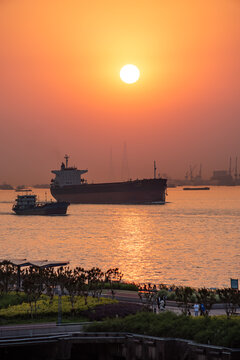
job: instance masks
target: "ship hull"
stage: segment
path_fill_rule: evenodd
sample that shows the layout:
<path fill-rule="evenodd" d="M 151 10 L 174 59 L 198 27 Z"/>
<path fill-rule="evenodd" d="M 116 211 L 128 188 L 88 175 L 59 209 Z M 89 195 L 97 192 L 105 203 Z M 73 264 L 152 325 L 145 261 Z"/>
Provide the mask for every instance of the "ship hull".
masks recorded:
<path fill-rule="evenodd" d="M 146 179 L 144 180 L 139 180 L 115 183 L 84 184 L 80 185 L 58 187 L 54 185 L 50 188 L 52 196 L 59 201 L 67 201 L 71 203 L 90 204 L 138 204 L 161 203 L 165 203 L 166 179 Z"/>
<path fill-rule="evenodd" d="M 53 203 L 49 203 L 42 205 L 37 206 L 30 208 L 26 208 L 24 209 L 16 207 L 18 206 L 13 207 L 13 211 L 18 215 L 65 215 L 67 211 L 69 204 L 68 202 L 55 202 L 57 203 L 51 202 Z"/>

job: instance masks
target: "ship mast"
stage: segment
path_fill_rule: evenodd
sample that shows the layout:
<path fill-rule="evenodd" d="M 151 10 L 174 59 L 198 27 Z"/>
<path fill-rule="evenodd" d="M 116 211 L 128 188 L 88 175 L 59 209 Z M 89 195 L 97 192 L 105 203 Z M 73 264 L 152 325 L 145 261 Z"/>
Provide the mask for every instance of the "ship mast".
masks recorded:
<path fill-rule="evenodd" d="M 154 159 L 154 179 L 156 179 L 156 161 Z"/>
<path fill-rule="evenodd" d="M 66 161 L 66 168 L 68 168 L 68 163 L 69 155 L 66 154 L 64 157 Z"/>

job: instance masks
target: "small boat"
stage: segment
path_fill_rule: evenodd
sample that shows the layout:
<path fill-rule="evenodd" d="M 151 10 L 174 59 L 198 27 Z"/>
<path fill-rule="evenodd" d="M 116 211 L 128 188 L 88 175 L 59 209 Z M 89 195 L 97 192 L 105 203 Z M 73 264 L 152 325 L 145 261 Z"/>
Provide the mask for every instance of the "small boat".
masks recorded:
<path fill-rule="evenodd" d="M 4 183 L 2 184 L 0 184 L 0 190 L 13 190 L 14 189 L 10 184 Z"/>
<path fill-rule="evenodd" d="M 184 190 L 210 190 L 210 187 L 186 187 L 184 188 L 182 189 Z"/>
<path fill-rule="evenodd" d="M 52 202 L 54 201 L 46 202 L 37 202 L 37 196 L 35 195 L 23 194 L 25 195 L 18 195 L 12 208 L 13 211 L 18 215 L 65 215 L 67 211 L 67 209 L 70 204 L 70 203 L 64 201 L 60 202 Z"/>
<path fill-rule="evenodd" d="M 18 192 L 23 192 L 24 191 L 25 192 L 30 191 L 28 192 L 32 191 L 32 190 L 25 187 L 25 185 L 20 185 L 16 187 L 15 191 Z"/>

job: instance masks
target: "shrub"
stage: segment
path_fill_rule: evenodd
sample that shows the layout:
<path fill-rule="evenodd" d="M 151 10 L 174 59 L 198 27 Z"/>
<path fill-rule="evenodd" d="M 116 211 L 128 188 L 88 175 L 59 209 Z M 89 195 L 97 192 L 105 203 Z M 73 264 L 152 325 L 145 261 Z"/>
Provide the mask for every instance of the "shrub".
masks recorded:
<path fill-rule="evenodd" d="M 27 301 L 27 295 L 21 292 L 12 292 L 5 294 L 5 293 L 0 296 L 0 309 L 2 309 L 6 308 L 10 306 L 21 304 Z"/>
<path fill-rule="evenodd" d="M 96 323 L 96 322 L 85 327 L 85 331 L 112 332 L 128 332 L 148 335 L 162 337 L 170 337 L 181 338 L 195 341 L 199 343 L 209 344 L 218 346 L 231 347 L 236 348 L 240 347 L 240 319 L 236 317 L 233 317 L 229 319 L 225 316 L 219 317 L 200 317 L 196 318 L 191 316 L 187 317 L 183 315 L 179 315 L 169 312 L 158 314 L 147 312 L 139 312 L 134 315 L 130 315 L 125 318 L 109 319 L 100 323 Z"/>
<path fill-rule="evenodd" d="M 98 305 L 94 308 L 85 310 L 80 313 L 82 316 L 86 317 L 90 320 L 98 321 L 101 320 L 108 318 L 124 317 L 131 314 L 135 314 L 140 311 L 143 311 L 143 306 L 139 304 L 131 303 L 109 303 L 111 304 Z"/>

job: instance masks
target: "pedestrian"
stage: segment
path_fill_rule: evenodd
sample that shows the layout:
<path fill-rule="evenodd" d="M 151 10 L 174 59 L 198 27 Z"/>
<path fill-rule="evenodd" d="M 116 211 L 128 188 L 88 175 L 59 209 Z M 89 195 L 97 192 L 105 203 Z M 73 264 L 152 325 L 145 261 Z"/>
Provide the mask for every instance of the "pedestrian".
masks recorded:
<path fill-rule="evenodd" d="M 205 315 L 205 307 L 203 303 L 201 303 L 200 308 L 200 313 L 201 315 Z"/>
<path fill-rule="evenodd" d="M 160 311 L 164 311 L 165 309 L 164 301 L 163 298 L 160 302 Z"/>
<path fill-rule="evenodd" d="M 194 306 L 194 312 L 195 316 L 198 316 L 199 308 L 199 304 L 195 303 Z"/>
<path fill-rule="evenodd" d="M 164 295 L 163 297 L 164 305 L 164 309 L 166 305 L 166 300 L 167 296 Z"/>

